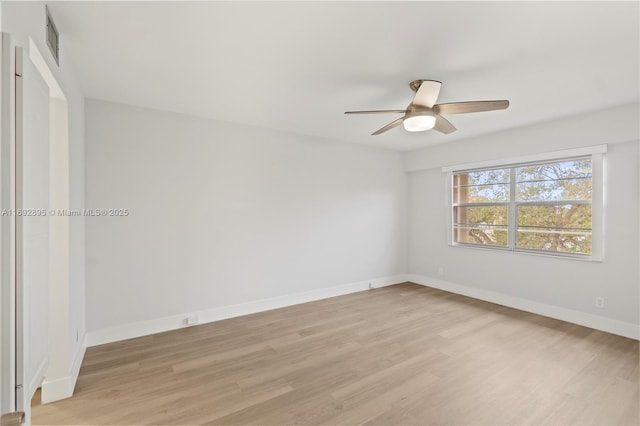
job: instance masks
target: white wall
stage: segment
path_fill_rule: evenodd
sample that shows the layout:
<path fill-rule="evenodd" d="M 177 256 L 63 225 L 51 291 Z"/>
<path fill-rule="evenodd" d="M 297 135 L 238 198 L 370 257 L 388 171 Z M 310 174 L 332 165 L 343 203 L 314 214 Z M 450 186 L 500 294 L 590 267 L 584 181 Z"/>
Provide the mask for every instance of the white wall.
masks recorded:
<path fill-rule="evenodd" d="M 89 332 L 96 332 L 187 313 L 311 291 L 402 274 L 406 268 L 406 180 L 401 153 L 353 145 L 94 100 L 86 100 L 86 200 L 88 208 L 127 208 L 130 216 L 87 218 L 87 321 Z M 126 330 L 107 341 L 128 336 Z"/>
<path fill-rule="evenodd" d="M 66 56 L 65 39 L 65 28 L 58 28 L 61 34 L 60 65 L 56 65 L 50 54 L 45 42 L 45 2 L 2 2 L 2 31 L 10 33 L 19 45 L 25 49 L 25 53 L 29 53 L 29 42 L 31 38 L 44 57 L 47 65 L 63 92 L 68 102 L 69 138 L 69 201 L 71 209 L 81 209 L 84 205 L 84 96 L 77 82 L 74 72 Z M 84 220 L 81 216 L 69 219 L 69 234 L 70 260 L 67 304 L 64 309 L 68 309 L 69 320 L 66 327 L 54 336 L 54 344 L 68 346 L 68 356 L 62 361 L 67 372 L 64 377 L 47 377 L 47 379 L 59 379 L 72 386 L 75 382 L 75 375 L 84 350 L 85 322 L 85 295 Z"/>
<path fill-rule="evenodd" d="M 639 208 L 638 183 L 639 156 L 638 104 L 633 104 L 486 136 L 407 153 L 405 160 L 407 169 L 413 171 L 409 176 L 409 272 L 415 280 L 441 287 L 457 288 L 480 297 L 509 300 L 524 299 L 521 308 L 546 306 L 543 310 L 548 313 L 559 312 L 574 320 L 581 318 L 592 326 L 609 324 L 612 332 L 616 327 L 637 332 L 639 321 L 639 266 L 638 222 Z M 440 171 L 443 166 L 593 145 L 609 143 L 609 151 L 605 156 L 605 215 L 604 219 L 605 257 L 602 263 L 448 246 L 445 225 L 449 207 L 445 197 L 445 174 Z M 594 299 L 597 295 L 606 298 L 605 310 L 595 308 Z M 437 274 L 440 267 L 444 275 Z"/>

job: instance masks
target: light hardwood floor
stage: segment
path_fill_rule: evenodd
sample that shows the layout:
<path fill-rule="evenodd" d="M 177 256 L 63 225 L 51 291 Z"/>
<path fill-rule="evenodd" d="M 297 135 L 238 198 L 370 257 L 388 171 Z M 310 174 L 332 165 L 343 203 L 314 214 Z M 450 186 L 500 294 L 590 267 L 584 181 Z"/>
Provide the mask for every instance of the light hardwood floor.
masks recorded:
<path fill-rule="evenodd" d="M 639 346 L 637 341 L 450 293 L 407 283 L 90 348 L 86 352 L 74 398 L 33 408 L 33 424 L 229 424 L 429 425 L 442 424 L 473 425 L 525 424 L 582 425 L 639 425 Z"/>

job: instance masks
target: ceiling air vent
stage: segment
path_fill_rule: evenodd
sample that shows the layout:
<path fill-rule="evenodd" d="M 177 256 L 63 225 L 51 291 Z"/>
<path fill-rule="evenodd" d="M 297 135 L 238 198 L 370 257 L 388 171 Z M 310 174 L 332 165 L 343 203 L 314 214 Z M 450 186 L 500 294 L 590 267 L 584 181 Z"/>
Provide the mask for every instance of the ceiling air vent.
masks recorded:
<path fill-rule="evenodd" d="M 52 17 L 49 11 L 48 7 L 45 7 L 46 11 L 46 38 L 47 44 L 55 60 L 57 65 L 59 65 L 59 34 Z"/>

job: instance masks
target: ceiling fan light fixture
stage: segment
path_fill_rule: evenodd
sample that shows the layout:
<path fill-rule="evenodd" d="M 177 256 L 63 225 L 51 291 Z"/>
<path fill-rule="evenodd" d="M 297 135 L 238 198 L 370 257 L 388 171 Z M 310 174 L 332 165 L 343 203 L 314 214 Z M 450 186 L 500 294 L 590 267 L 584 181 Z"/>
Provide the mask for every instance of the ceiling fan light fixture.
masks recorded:
<path fill-rule="evenodd" d="M 426 111 L 420 111 L 408 113 L 406 118 L 403 121 L 403 125 L 406 131 L 415 132 L 426 131 L 432 129 L 435 125 L 436 119 L 435 115 Z"/>

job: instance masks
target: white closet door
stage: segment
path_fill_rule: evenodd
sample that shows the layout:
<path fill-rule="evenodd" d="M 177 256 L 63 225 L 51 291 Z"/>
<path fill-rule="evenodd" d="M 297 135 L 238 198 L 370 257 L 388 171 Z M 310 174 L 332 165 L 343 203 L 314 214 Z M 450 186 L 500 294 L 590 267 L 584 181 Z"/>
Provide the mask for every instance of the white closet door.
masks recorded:
<path fill-rule="evenodd" d="M 49 88 L 27 56 L 17 47 L 16 54 L 16 205 L 17 212 L 16 221 L 16 291 L 17 353 L 16 360 L 18 385 L 23 384 L 16 394 L 18 410 L 29 412 L 30 401 L 36 389 L 42 383 L 48 364 L 49 236 Z"/>

